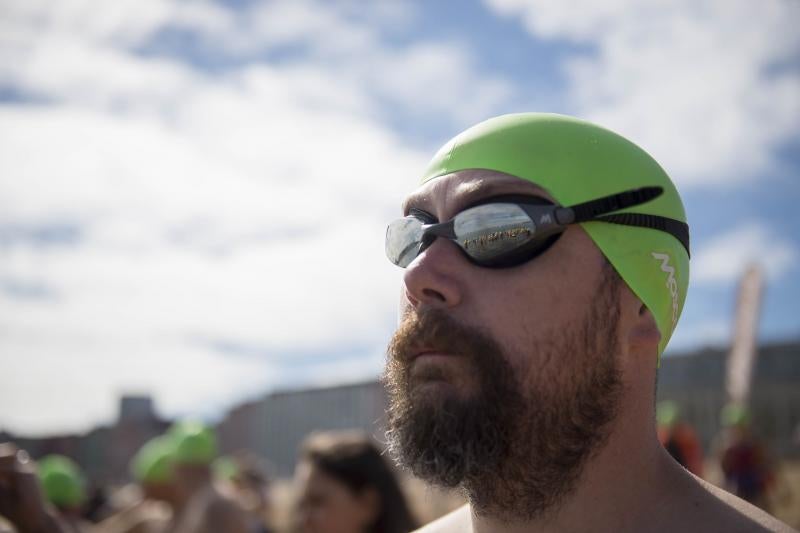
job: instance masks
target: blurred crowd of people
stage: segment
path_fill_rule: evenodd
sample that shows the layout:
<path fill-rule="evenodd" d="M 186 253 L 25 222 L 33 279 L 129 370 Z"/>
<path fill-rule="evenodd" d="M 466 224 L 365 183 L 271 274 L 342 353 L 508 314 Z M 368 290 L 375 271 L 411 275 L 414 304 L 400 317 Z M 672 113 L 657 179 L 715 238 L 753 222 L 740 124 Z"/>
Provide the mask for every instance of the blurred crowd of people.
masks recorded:
<path fill-rule="evenodd" d="M 270 481 L 266 464 L 254 453 L 245 451 L 220 457 L 214 433 L 209 426 L 193 421 L 177 422 L 164 434 L 145 443 L 130 461 L 131 485 L 91 492 L 78 464 L 62 455 L 49 455 L 34 461 L 11 443 L 0 444 L 0 533 L 36 531 L 75 533 L 275 533 L 270 494 Z M 313 432 L 302 444 L 293 482 L 294 501 L 288 530 L 298 533 L 402 533 L 418 527 L 392 467 L 375 443 L 362 432 Z M 726 490 L 769 511 L 768 495 L 775 483 L 775 472 L 766 447 L 752 433 L 747 408 L 731 404 L 722 411 L 721 421 L 723 430 L 711 450 L 717 457 Z M 657 405 L 658 437 L 677 462 L 699 477 L 703 477 L 703 448 L 693 428 L 684 419 L 676 402 L 666 401 Z"/>
<path fill-rule="evenodd" d="M 749 413 L 746 407 L 736 404 L 728 404 L 723 408 L 720 418 L 722 430 L 711 447 L 722 474 L 721 484 L 725 490 L 765 510 L 770 511 L 769 494 L 775 484 L 775 467 L 766 446 L 751 430 Z M 662 401 L 657 406 L 658 437 L 662 444 L 674 459 L 699 478 L 704 476 L 703 467 L 704 461 L 702 445 L 693 427 L 683 419 L 677 404 L 672 401 Z"/>
<path fill-rule="evenodd" d="M 130 462 L 131 484 L 91 494 L 81 468 L 72 460 L 62 455 L 49 455 L 34 461 L 11 443 L 0 444 L 0 532 L 107 533 L 273 533 L 274 529 L 267 465 L 251 451 L 219 457 L 213 429 L 199 422 L 185 421 L 173 425 L 165 434 L 152 439 L 142 446 Z M 354 532 L 397 533 L 409 531 L 417 527 L 392 468 L 371 439 L 361 432 L 326 432 L 311 434 L 302 445 L 293 483 L 295 498 L 288 529 L 297 533 L 343 533 Z"/>

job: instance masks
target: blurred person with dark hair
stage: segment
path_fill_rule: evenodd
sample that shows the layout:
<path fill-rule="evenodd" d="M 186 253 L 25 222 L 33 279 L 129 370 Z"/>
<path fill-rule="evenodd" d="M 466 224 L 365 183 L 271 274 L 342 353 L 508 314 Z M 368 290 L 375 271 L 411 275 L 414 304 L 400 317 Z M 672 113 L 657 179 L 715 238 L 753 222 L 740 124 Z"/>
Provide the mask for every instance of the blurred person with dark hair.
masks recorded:
<path fill-rule="evenodd" d="M 79 468 L 70 460 L 62 456 L 50 456 L 43 459 L 41 464 L 37 465 L 24 450 L 19 450 L 11 443 L 0 443 L 0 516 L 8 520 L 19 533 L 79 533 L 84 531 L 85 524 L 80 520 L 80 507 L 85 499 L 85 482 Z"/>
<path fill-rule="evenodd" d="M 298 489 L 298 520 L 302 533 L 405 533 L 416 527 L 395 475 L 374 444 L 366 435 L 356 432 L 327 432 L 311 434 L 302 445 L 300 460 L 296 468 L 295 479 Z"/>
<path fill-rule="evenodd" d="M 167 528 L 170 533 L 252 533 L 255 529 L 254 519 L 246 514 L 236 503 L 223 496 L 214 486 L 211 465 L 217 455 L 216 438 L 212 429 L 202 423 L 189 421 L 174 424 L 166 436 L 174 442 L 174 469 L 177 492 L 172 518 Z"/>
<path fill-rule="evenodd" d="M 87 500 L 83 508 L 83 517 L 88 521 L 94 524 L 98 523 L 110 516 L 115 510 L 111 507 L 110 494 L 108 487 L 102 486 L 90 481 Z"/>
<path fill-rule="evenodd" d="M 269 477 L 263 460 L 251 452 L 243 450 L 233 454 L 220 457 L 213 462 L 212 469 L 220 487 L 221 492 L 228 495 L 257 520 L 257 531 L 264 533 L 272 532 L 271 523 L 271 513 L 269 493 Z"/>
<path fill-rule="evenodd" d="M 132 530 L 147 533 L 157 531 L 161 533 L 253 533 L 257 531 L 253 520 L 233 502 L 220 495 L 213 486 L 210 464 L 216 456 L 216 439 L 211 429 L 200 423 L 184 422 L 173 426 L 164 439 L 149 443 L 134 460 L 134 476 L 139 477 L 147 498 L 164 501 L 172 506 L 172 514 L 168 520 L 134 521 Z M 20 533 L 66 533 L 83 532 L 82 525 L 72 518 L 77 513 L 85 495 L 83 491 L 84 484 L 77 467 L 65 458 L 45 458 L 37 468 L 24 452 L 9 444 L 0 444 L 0 514 L 9 519 Z M 114 525 L 125 527 L 125 519 L 105 524 L 97 530 L 103 533 L 105 525 L 115 533 Z"/>
<path fill-rule="evenodd" d="M 724 475 L 726 489 L 745 500 L 768 510 L 768 493 L 775 483 L 775 473 L 765 446 L 753 433 L 750 426 L 750 414 L 746 407 L 736 404 L 727 404 L 721 412 L 721 424 L 723 428 L 723 447 L 721 459 L 721 468 Z"/>
<path fill-rule="evenodd" d="M 672 457 L 680 464 L 697 476 L 702 477 L 703 456 L 701 443 L 691 426 L 681 418 L 680 410 L 674 401 L 661 401 L 656 408 L 656 418 L 658 426 L 658 436 L 661 443 Z"/>
<path fill-rule="evenodd" d="M 404 270 L 399 326 L 389 345 L 385 379 L 390 396 L 388 441 L 400 464 L 430 484 L 462 490 L 470 504 L 421 529 L 426 532 L 611 531 L 615 532 L 670 531 L 789 531 L 789 527 L 746 502 L 698 478 L 676 463 L 657 440 L 655 417 L 656 376 L 660 358 L 676 326 L 689 286 L 689 231 L 682 202 L 674 184 L 654 159 L 627 139 L 594 124 L 560 114 L 520 113 L 489 119 L 456 136 L 436 153 L 416 190 L 404 201 L 402 217 L 389 225 L 386 232 L 386 255 Z"/>

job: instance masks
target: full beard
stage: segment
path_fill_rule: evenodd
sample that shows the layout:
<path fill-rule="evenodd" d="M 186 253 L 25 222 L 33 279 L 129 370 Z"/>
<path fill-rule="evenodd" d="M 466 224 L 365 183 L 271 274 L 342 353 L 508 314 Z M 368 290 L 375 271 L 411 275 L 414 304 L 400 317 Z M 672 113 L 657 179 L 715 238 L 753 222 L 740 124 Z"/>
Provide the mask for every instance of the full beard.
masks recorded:
<path fill-rule="evenodd" d="M 508 521 L 539 519 L 557 508 L 575 488 L 587 461 L 603 447 L 617 412 L 622 386 L 616 355 L 618 309 L 615 283 L 603 283 L 594 304 L 580 323 L 550 336 L 530 348 L 531 357 L 559 368 L 552 376 L 541 375 L 535 384 L 523 384 L 500 344 L 485 330 L 459 324 L 444 311 L 429 309 L 408 316 L 390 341 L 385 379 L 389 396 L 387 444 L 401 466 L 430 483 L 447 488 L 461 487 L 476 512 Z M 418 345 L 463 358 L 464 369 L 477 381 L 472 394 L 442 394 L 431 396 L 414 391 L 421 379 L 411 374 L 410 352 Z M 447 378 L 429 373 L 422 378 Z"/>

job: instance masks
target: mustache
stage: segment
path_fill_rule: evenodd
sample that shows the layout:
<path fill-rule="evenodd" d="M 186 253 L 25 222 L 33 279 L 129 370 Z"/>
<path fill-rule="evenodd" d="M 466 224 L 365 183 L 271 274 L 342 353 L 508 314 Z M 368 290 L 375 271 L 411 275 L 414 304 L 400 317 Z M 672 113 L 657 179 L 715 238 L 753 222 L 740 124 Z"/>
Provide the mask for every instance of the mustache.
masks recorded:
<path fill-rule="evenodd" d="M 445 311 L 438 309 L 425 309 L 420 311 L 407 314 L 394 334 L 388 346 L 387 353 L 390 363 L 399 364 L 404 366 L 409 363 L 413 357 L 421 351 L 436 351 L 469 358 L 475 358 L 479 348 L 495 344 L 489 335 L 483 332 L 478 328 L 460 323 Z"/>

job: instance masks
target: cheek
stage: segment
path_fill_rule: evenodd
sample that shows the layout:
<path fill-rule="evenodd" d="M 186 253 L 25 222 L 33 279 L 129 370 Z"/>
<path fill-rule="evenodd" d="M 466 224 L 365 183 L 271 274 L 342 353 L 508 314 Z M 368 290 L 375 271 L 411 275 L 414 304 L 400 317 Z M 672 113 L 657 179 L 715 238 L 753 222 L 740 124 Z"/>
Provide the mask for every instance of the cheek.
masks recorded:
<path fill-rule="evenodd" d="M 569 254 L 561 253 L 558 243 L 540 257 L 520 266 L 506 269 L 481 269 L 470 282 L 479 307 L 491 309 L 499 322 L 504 324 L 522 321 L 526 324 L 546 326 L 552 322 L 557 321 L 573 293 L 580 289 L 584 276 L 570 268 Z"/>
<path fill-rule="evenodd" d="M 577 335 L 596 294 L 600 271 L 597 264 L 565 265 L 554 256 L 549 258 L 541 257 L 539 263 L 533 263 L 511 270 L 492 272 L 478 280 L 479 290 L 475 291 L 474 309 L 478 316 L 475 323 L 484 325 L 507 352 L 509 361 L 519 373 L 521 381 L 542 384 L 558 373 L 558 369 L 570 358 L 570 354 L 559 353 L 570 335 Z"/>
<path fill-rule="evenodd" d="M 488 328 L 499 343 L 512 352 L 526 352 L 526 348 L 543 338 L 548 337 L 553 330 L 563 329 L 570 315 L 570 311 L 565 302 L 570 298 L 565 295 L 566 289 L 553 277 L 540 275 L 527 269 L 520 269 L 514 272 L 499 272 L 497 279 L 493 281 L 494 273 L 484 281 L 480 290 L 475 292 L 475 311 L 479 314 L 476 323 Z"/>

